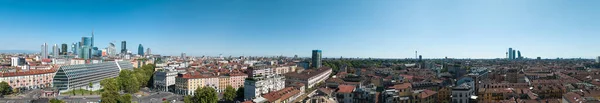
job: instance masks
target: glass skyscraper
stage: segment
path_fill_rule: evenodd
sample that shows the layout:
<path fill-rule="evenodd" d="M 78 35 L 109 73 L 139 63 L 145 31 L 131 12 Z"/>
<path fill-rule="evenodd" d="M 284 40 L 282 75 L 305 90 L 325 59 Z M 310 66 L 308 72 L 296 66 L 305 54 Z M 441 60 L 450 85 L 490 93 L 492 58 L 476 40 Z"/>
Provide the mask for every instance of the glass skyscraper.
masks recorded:
<path fill-rule="evenodd" d="M 138 50 L 138 55 L 143 56 L 144 54 L 144 48 L 141 43 L 140 45 L 139 43 Z"/>
<path fill-rule="evenodd" d="M 122 41 L 121 44 L 121 54 L 126 54 L 127 52 L 126 45 L 126 41 Z"/>
<path fill-rule="evenodd" d="M 81 52 L 79 56 L 81 58 L 86 59 L 86 60 L 91 58 L 92 56 L 92 52 L 93 54 L 92 49 L 93 49 L 92 46 L 92 42 L 90 37 L 82 37 L 81 47 L 80 52 Z"/>
<path fill-rule="evenodd" d="M 311 57 L 312 61 L 312 67 L 314 67 L 316 69 L 320 68 L 322 64 L 321 60 L 322 56 L 322 51 L 320 50 L 313 50 L 312 53 L 312 59 Z"/>

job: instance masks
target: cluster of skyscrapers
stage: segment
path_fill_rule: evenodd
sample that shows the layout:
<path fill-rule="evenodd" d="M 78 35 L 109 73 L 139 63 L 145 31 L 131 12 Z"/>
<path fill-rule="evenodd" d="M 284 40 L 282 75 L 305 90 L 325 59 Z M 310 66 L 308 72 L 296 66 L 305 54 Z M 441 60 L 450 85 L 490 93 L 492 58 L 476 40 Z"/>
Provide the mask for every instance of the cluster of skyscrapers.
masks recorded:
<path fill-rule="evenodd" d="M 92 31 L 92 36 L 90 37 L 82 37 L 80 42 L 73 43 L 71 46 L 71 50 L 70 52 L 75 55 L 76 55 L 76 58 L 79 58 L 87 60 L 97 57 L 106 56 L 117 56 L 118 54 L 114 43 L 109 43 L 108 47 L 100 50 L 98 47 L 94 46 L 94 34 Z M 60 48 L 56 43 L 52 48 L 52 53 L 50 56 L 48 53 L 48 45 L 49 44 L 45 43 L 41 46 L 41 51 L 40 55 L 42 59 L 46 59 L 52 56 L 53 57 L 58 57 L 61 55 L 68 55 L 69 51 L 68 50 L 68 44 L 64 44 L 60 45 Z M 137 54 L 142 56 L 146 55 L 150 55 L 150 48 L 147 49 L 148 52 L 144 52 L 144 48 L 141 43 L 138 48 L 138 52 Z M 130 53 L 127 51 L 126 42 L 126 41 L 122 41 L 120 55 L 126 55 Z"/>
<path fill-rule="evenodd" d="M 521 55 L 520 51 L 516 50 L 514 50 L 511 48 L 509 48 L 507 53 L 505 54 L 507 54 L 507 58 L 510 60 L 521 59 L 523 58 Z"/>

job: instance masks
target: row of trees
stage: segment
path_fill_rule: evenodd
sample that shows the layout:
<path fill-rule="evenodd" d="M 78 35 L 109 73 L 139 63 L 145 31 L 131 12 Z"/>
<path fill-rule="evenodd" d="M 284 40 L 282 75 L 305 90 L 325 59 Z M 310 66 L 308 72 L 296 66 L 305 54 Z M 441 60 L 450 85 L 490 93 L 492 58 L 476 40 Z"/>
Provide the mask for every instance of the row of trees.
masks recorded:
<path fill-rule="evenodd" d="M 132 93 L 130 94 L 136 93 L 141 89 L 139 88 L 150 86 L 152 82 L 150 82 L 154 73 L 155 65 L 143 65 L 142 67 L 136 68 L 133 71 L 129 70 L 122 70 L 116 78 L 108 78 L 101 81 L 101 85 L 103 88 L 101 95 L 101 101 L 104 103 L 130 103 L 132 96 L 129 94 L 120 95 L 119 92 Z"/>
<path fill-rule="evenodd" d="M 131 103 L 131 95 L 127 94 L 121 95 L 119 94 L 120 88 L 120 83 L 119 83 L 117 78 L 109 78 L 101 81 L 101 85 L 103 86 L 103 90 L 101 94 L 101 101 L 104 103 Z"/>
<path fill-rule="evenodd" d="M 118 81 L 120 85 L 121 89 L 127 93 L 135 93 L 139 91 L 141 87 L 147 87 L 152 85 L 152 77 L 154 73 L 154 65 L 143 65 L 142 67 L 134 69 L 133 71 L 127 70 L 122 70 L 117 78 Z"/>

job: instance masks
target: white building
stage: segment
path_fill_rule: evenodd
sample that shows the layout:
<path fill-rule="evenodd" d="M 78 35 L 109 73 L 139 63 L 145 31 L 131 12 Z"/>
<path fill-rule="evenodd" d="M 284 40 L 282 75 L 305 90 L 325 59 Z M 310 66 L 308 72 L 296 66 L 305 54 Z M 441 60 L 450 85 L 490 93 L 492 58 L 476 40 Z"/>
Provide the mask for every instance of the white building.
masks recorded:
<path fill-rule="evenodd" d="M 166 69 L 164 70 L 155 72 L 154 77 L 154 88 L 163 91 L 172 91 L 175 89 L 173 88 L 169 88 L 169 86 L 174 86 L 175 84 L 175 77 L 177 76 L 177 72 L 173 70 L 170 70 Z"/>
<path fill-rule="evenodd" d="M 452 103 L 469 103 L 471 96 L 475 96 L 474 86 L 474 82 L 465 82 L 465 83 L 458 85 L 460 86 L 455 87 L 452 89 L 452 93 L 451 97 L 452 99 Z"/>
<path fill-rule="evenodd" d="M 311 69 L 305 70 L 301 72 L 293 72 L 285 74 L 284 73 L 286 80 L 286 84 L 292 84 L 297 82 L 305 84 L 307 89 L 310 88 L 314 87 L 316 84 L 324 81 L 328 79 L 330 74 L 332 73 L 332 69 L 328 67 L 322 67 L 318 69 Z"/>
<path fill-rule="evenodd" d="M 277 75 L 273 75 L 275 76 L 266 76 L 260 77 L 248 78 L 245 80 L 244 87 L 244 95 L 245 99 L 249 100 L 254 98 L 257 97 L 261 97 L 261 94 L 265 94 L 273 91 L 277 91 L 283 89 L 285 86 L 285 79 L 283 76 Z"/>
<path fill-rule="evenodd" d="M 26 62 L 24 58 L 18 57 L 11 57 L 11 66 L 17 67 L 15 66 L 21 66 L 25 65 L 25 61 Z"/>

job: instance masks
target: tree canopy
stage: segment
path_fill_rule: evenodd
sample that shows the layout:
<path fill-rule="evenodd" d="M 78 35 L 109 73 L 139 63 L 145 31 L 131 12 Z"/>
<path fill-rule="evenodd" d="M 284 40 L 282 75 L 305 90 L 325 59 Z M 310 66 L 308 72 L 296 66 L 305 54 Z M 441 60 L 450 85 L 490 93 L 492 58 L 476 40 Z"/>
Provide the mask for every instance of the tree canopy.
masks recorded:
<path fill-rule="evenodd" d="M 132 71 L 128 70 L 122 70 L 119 75 L 118 78 L 118 80 L 120 84 L 120 86 L 125 92 L 130 93 L 135 93 L 139 91 L 140 87 L 140 85 L 136 78 L 134 73 Z"/>
<path fill-rule="evenodd" d="M 242 101 L 244 98 L 244 87 L 241 87 L 237 89 L 236 93 L 236 97 L 237 99 Z"/>
<path fill-rule="evenodd" d="M 193 97 L 188 96 L 184 97 L 184 102 L 187 103 L 216 103 L 218 102 L 218 98 L 216 90 L 211 87 L 205 86 L 203 87 L 199 87 L 193 92 L 195 92 Z"/>
<path fill-rule="evenodd" d="M 234 101 L 234 100 L 236 97 L 236 91 L 232 86 L 228 85 L 225 90 L 225 91 L 223 95 L 223 99 L 227 101 Z"/>
<path fill-rule="evenodd" d="M 0 95 L 6 95 L 12 93 L 12 87 L 6 82 L 2 81 L 1 83 L 0 81 Z"/>

